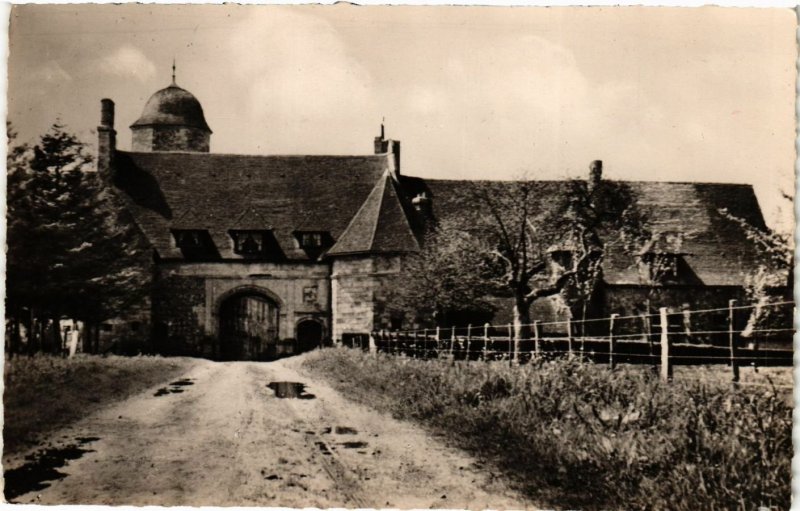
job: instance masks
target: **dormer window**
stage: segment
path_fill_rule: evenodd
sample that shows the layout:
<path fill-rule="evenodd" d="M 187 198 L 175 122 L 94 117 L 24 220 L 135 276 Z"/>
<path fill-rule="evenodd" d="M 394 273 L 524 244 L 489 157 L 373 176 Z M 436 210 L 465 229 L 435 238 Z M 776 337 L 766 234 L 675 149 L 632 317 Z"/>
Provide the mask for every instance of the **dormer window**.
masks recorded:
<path fill-rule="evenodd" d="M 298 234 L 301 247 L 305 249 L 317 249 L 322 247 L 323 242 L 322 233 L 320 232 L 302 232 Z"/>
<path fill-rule="evenodd" d="M 642 260 L 647 268 L 648 276 L 651 282 L 658 283 L 667 283 L 674 282 L 678 279 L 681 254 L 669 253 L 659 253 L 649 252 L 642 255 Z"/>
<path fill-rule="evenodd" d="M 241 255 L 249 255 L 251 256 L 263 253 L 264 241 L 264 233 L 261 231 L 232 231 L 230 233 L 234 243 L 234 253 Z"/>
<path fill-rule="evenodd" d="M 233 252 L 238 255 L 248 258 L 254 258 L 270 260 L 279 260 L 283 258 L 283 253 L 271 230 L 230 230 L 229 233 L 233 242 Z"/>
<path fill-rule="evenodd" d="M 215 246 L 207 230 L 203 229 L 173 229 L 172 232 L 176 247 L 181 250 L 183 257 L 189 260 L 198 260 L 213 259 L 219 256 Z"/>

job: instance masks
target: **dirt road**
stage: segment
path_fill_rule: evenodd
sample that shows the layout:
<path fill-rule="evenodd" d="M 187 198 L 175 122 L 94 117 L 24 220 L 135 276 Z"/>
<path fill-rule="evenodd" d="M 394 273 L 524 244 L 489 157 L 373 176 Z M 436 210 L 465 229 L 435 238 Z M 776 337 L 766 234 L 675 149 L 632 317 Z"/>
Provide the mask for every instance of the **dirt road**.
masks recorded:
<path fill-rule="evenodd" d="M 5 459 L 7 492 L 14 502 L 52 504 L 264 506 L 378 508 L 533 508 L 533 504 L 509 490 L 485 468 L 463 452 L 447 447 L 417 428 L 350 402 L 329 387 L 298 369 L 302 356 L 271 363 L 218 363 L 200 360 L 178 382 L 153 389 L 112 406 L 54 435 L 49 451 L 26 458 Z M 306 384 L 304 388 L 276 382 L 296 382 Z M 38 484 L 43 474 L 52 480 Z"/>

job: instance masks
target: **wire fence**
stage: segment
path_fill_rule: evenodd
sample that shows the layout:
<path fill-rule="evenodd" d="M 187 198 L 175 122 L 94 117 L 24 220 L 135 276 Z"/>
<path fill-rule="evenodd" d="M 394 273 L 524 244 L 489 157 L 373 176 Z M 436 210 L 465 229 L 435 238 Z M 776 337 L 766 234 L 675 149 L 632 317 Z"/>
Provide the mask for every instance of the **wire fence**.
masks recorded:
<path fill-rule="evenodd" d="M 612 369 L 618 364 L 649 364 L 659 368 L 662 379 L 672 380 L 673 366 L 726 364 L 731 367 L 733 382 L 739 382 L 739 368 L 743 366 L 760 367 L 791 367 L 793 360 L 792 340 L 793 334 L 794 302 L 788 301 L 742 305 L 731 299 L 727 307 L 693 310 L 660 308 L 657 313 L 623 316 L 615 314 L 602 318 L 540 322 L 518 325 L 508 324 L 391 331 L 384 330 L 350 339 L 350 346 L 389 354 L 421 359 L 444 359 L 470 361 L 506 361 L 511 364 L 526 364 L 533 358 L 548 358 L 574 356 L 589 362 L 609 365 Z"/>

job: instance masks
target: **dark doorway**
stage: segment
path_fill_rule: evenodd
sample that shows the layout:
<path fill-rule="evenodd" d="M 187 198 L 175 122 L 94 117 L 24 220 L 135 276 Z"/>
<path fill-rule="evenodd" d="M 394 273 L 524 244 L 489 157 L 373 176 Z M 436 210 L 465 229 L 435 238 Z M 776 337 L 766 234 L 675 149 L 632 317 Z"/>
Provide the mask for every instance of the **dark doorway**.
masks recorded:
<path fill-rule="evenodd" d="M 263 296 L 255 294 L 244 294 L 231 297 L 224 301 L 220 309 L 220 323 L 219 356 L 220 360 L 259 360 L 275 358 L 278 332 L 278 306 L 271 300 Z"/>
<path fill-rule="evenodd" d="M 303 352 L 311 350 L 320 346 L 323 338 L 323 327 L 319 322 L 312 320 L 304 320 L 297 324 L 297 338 L 298 352 Z"/>

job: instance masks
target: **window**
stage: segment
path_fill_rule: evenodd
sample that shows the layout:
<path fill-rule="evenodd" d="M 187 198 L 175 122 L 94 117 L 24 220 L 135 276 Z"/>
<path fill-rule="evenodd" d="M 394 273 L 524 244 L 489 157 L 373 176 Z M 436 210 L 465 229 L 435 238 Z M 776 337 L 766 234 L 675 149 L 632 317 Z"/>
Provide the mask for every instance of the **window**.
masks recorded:
<path fill-rule="evenodd" d="M 333 240 L 329 233 L 325 231 L 295 231 L 294 235 L 301 249 L 303 249 L 310 257 L 315 258 L 319 256 L 326 249 L 333 245 Z"/>
<path fill-rule="evenodd" d="M 646 265 L 649 278 L 652 282 L 663 283 L 675 281 L 679 275 L 678 269 L 680 258 L 680 254 L 664 253 L 656 253 L 650 252 L 642 255 L 642 260 Z"/>
<path fill-rule="evenodd" d="M 175 230 L 173 232 L 176 244 L 177 247 L 182 249 L 186 248 L 190 249 L 195 248 L 201 248 L 203 244 L 202 239 L 202 235 L 203 231 L 197 230 Z"/>
<path fill-rule="evenodd" d="M 173 229 L 172 232 L 175 242 L 176 247 L 180 249 L 184 258 L 188 260 L 202 260 L 217 259 L 219 255 L 208 231 L 204 229 Z"/>
<path fill-rule="evenodd" d="M 231 230 L 229 233 L 233 241 L 233 249 L 234 253 L 247 258 L 269 259 L 279 260 L 283 257 L 283 253 L 279 245 L 272 232 L 268 230 Z"/>
<path fill-rule="evenodd" d="M 234 252 L 241 255 L 257 255 L 263 253 L 264 249 L 264 236 L 263 232 L 257 231 L 232 231 L 231 233 L 234 243 Z"/>
<path fill-rule="evenodd" d="M 322 247 L 322 234 L 318 232 L 304 232 L 300 234 L 300 243 L 302 248 L 318 248 Z"/>
<path fill-rule="evenodd" d="M 562 249 L 550 251 L 551 257 L 554 263 L 564 269 L 571 269 L 574 263 L 573 259 L 574 257 L 573 251 L 569 250 Z"/>

